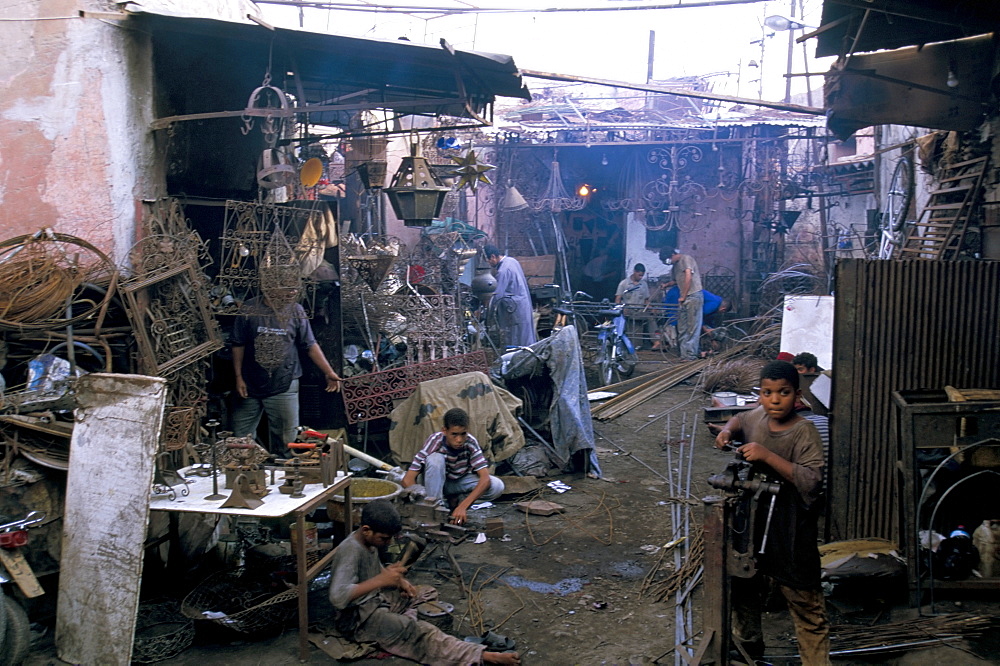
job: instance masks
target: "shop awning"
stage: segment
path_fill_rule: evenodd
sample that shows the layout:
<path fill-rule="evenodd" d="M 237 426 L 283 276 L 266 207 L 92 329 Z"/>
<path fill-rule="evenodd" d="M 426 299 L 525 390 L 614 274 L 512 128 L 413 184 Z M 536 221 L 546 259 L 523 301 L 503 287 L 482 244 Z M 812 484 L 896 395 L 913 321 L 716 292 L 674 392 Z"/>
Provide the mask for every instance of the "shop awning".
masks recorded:
<path fill-rule="evenodd" d="M 817 32 L 817 57 L 899 48 L 968 37 L 1000 30 L 1000 3 L 993 0 L 824 0 L 821 28 Z"/>
<path fill-rule="evenodd" d="M 152 38 L 155 74 L 160 92 L 153 129 L 163 128 L 175 122 L 239 116 L 253 91 L 270 75 L 270 83 L 294 98 L 294 115 L 308 114 L 309 124 L 342 127 L 361 109 L 384 109 L 399 115 L 447 115 L 479 122 L 489 119 L 496 96 L 531 99 L 511 56 L 456 50 L 447 45 L 433 46 L 402 41 L 368 39 L 270 27 L 266 25 L 167 15 L 129 4 L 126 8 Z"/>
<path fill-rule="evenodd" d="M 990 96 L 994 45 L 991 36 L 986 35 L 955 41 L 860 55 L 841 59 L 826 75 L 824 94 L 829 129 L 839 138 L 845 139 L 860 128 L 883 124 L 896 124 L 939 129 L 964 131 L 974 129 L 982 122 Z"/>

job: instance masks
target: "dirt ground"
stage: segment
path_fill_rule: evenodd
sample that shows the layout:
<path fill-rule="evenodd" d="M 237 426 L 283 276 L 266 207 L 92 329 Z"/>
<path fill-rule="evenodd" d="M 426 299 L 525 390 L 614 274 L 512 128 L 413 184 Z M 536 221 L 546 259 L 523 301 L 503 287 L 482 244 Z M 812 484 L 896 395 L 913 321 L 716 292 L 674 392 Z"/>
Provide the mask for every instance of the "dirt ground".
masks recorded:
<path fill-rule="evenodd" d="M 478 544 L 467 541 L 452 548 L 473 599 L 463 598 L 447 560 L 434 555 L 423 558 L 409 577 L 413 582 L 437 585 L 441 599 L 455 604 L 455 635 L 471 635 L 476 619 L 515 640 L 524 665 L 627 665 L 675 663 L 674 604 L 639 595 L 645 578 L 660 556 L 656 549 L 675 538 L 669 531 L 670 491 L 667 481 L 667 447 L 676 461 L 677 443 L 666 444 L 666 418 L 655 418 L 678 404 L 694 399 L 671 414 L 671 439 L 679 439 L 686 412 L 687 433 L 694 426 L 695 440 L 690 497 L 697 499 L 708 494 L 707 476 L 722 470 L 732 455 L 714 450 L 700 416 L 709 399 L 689 385 L 680 385 L 607 424 L 595 422 L 599 460 L 606 478 L 597 480 L 571 474 L 557 477 L 573 488 L 561 495 L 547 490 L 541 497 L 565 506 L 564 515 L 527 518 L 505 498 L 493 508 L 480 511 L 478 518 L 502 517 L 507 537 Z M 232 634 L 221 635 L 200 626 L 195 645 L 164 664 L 192 666 L 207 664 L 297 664 L 297 631 L 291 626 L 278 635 L 254 640 Z M 864 660 L 837 657 L 836 664 L 928 664 L 946 661 L 952 666 L 997 661 L 1000 653 L 995 642 L 960 642 L 956 648 L 939 648 L 875 656 Z M 833 623 L 871 624 L 913 616 L 902 599 L 881 602 L 864 585 L 860 590 L 830 601 Z M 785 612 L 773 612 L 765 619 L 769 662 L 795 663 L 791 624 Z M 50 634 L 39 642 L 29 665 L 56 664 Z M 312 619 L 320 620 L 330 612 L 324 588 L 311 594 Z M 966 610 L 974 605 L 995 616 L 997 606 L 970 601 L 939 603 L 938 610 Z M 361 665 L 413 663 L 391 657 L 353 662 Z M 332 659 L 312 646 L 308 663 L 333 663 Z M 695 628 L 700 627 L 701 588 L 695 592 Z M 701 518 L 700 502 L 694 502 L 694 514 Z M 660 367 L 644 362 L 639 371 Z"/>

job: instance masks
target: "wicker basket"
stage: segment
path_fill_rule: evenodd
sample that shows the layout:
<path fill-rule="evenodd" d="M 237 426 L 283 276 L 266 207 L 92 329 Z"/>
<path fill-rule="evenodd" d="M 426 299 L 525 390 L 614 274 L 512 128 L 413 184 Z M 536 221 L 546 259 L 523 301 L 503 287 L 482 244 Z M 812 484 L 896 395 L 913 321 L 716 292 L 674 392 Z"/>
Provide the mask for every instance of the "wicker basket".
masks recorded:
<path fill-rule="evenodd" d="M 132 654 L 132 662 L 145 664 L 159 662 L 176 656 L 191 645 L 195 637 L 194 621 L 181 614 L 180 605 L 175 601 L 140 603 L 137 617 Z"/>
<path fill-rule="evenodd" d="M 192 619 L 206 620 L 245 634 L 252 634 L 278 628 L 296 614 L 297 587 L 275 593 L 273 580 L 268 577 L 251 573 L 243 569 L 219 572 L 209 577 L 188 594 L 181 606 L 182 615 Z"/>

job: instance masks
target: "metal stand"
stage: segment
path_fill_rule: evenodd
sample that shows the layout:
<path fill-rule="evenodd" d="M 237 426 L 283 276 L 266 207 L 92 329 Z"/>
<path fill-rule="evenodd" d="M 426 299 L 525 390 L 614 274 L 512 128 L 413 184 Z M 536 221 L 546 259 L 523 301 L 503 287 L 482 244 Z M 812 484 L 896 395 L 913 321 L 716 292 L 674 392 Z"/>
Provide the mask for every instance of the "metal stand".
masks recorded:
<path fill-rule="evenodd" d="M 217 454 L 217 445 L 218 441 L 216 428 L 221 424 L 217 419 L 212 419 L 206 422 L 206 426 L 210 429 L 212 458 L 211 464 L 212 466 L 211 471 L 213 486 L 213 490 L 212 494 L 205 497 L 204 499 L 213 501 L 225 499 L 226 496 L 218 492 L 218 477 Z"/>

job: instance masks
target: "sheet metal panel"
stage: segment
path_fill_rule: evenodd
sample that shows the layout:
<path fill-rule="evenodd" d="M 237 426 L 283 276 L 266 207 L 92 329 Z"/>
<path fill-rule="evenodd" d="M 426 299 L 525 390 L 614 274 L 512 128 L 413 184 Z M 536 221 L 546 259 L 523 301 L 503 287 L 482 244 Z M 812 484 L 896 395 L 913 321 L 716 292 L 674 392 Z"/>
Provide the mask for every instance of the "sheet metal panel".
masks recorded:
<path fill-rule="evenodd" d="M 831 461 L 827 536 L 831 539 L 878 537 L 896 540 L 900 538 L 899 441 L 893 436 L 895 413 L 891 393 L 896 390 L 940 389 L 949 384 L 961 388 L 1000 388 L 1000 262 L 984 261 L 947 262 L 844 259 L 837 263 L 833 355 L 833 406 L 831 422 Z"/>

